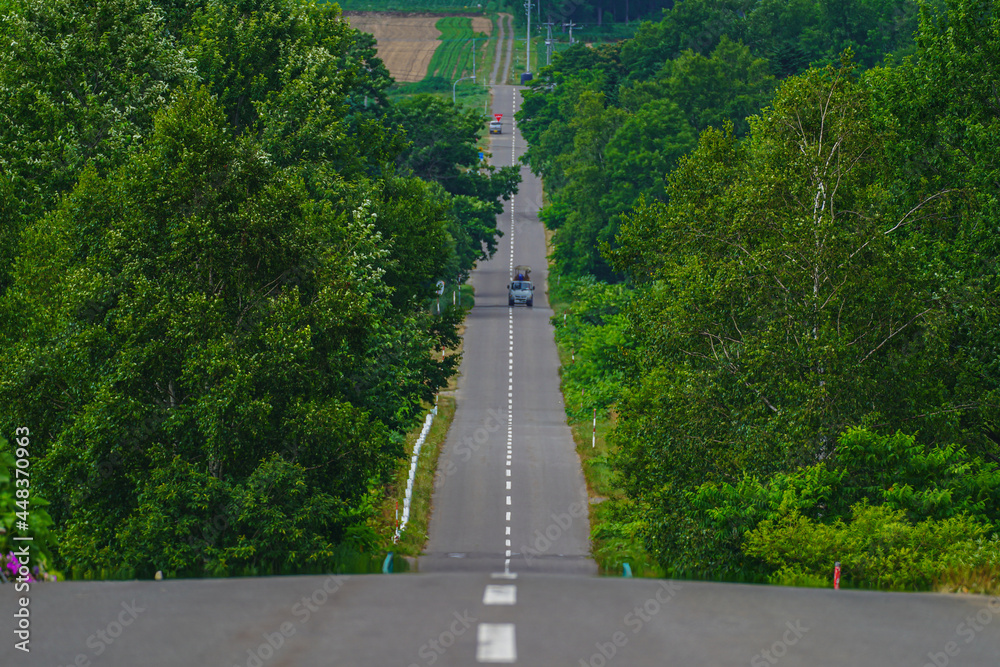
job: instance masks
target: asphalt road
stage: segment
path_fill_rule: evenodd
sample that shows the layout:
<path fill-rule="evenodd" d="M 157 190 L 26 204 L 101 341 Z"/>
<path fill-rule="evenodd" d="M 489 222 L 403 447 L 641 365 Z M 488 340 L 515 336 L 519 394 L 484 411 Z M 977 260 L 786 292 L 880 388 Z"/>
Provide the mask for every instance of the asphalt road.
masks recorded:
<path fill-rule="evenodd" d="M 545 291 L 547 273 L 544 229 L 537 216 L 541 198 L 541 184 L 524 166 L 519 191 L 497 222 L 504 235 L 492 260 L 479 264 L 471 279 L 477 302 L 467 319 L 463 360 L 458 381 L 456 415 L 440 458 L 427 549 L 418 566 L 420 572 L 445 571 L 596 573 L 596 565 L 589 557 L 589 530 L 586 486 L 566 419 L 559 384 L 559 362 L 550 321 L 552 314 Z M 515 86 L 494 87 L 494 113 L 503 113 L 504 132 L 490 137 L 494 165 L 514 165 L 526 147 L 512 120 L 520 94 Z M 529 264 L 535 289 L 533 307 L 508 306 L 507 289 L 515 265 Z"/>
<path fill-rule="evenodd" d="M 1000 598 L 880 593 L 521 573 L 513 579 L 499 579 L 485 572 L 333 577 L 316 576 L 150 582 L 74 582 L 38 587 L 30 592 L 31 653 L 14 649 L 13 597 L 8 586 L 0 587 L 0 665 L 112 665 L 126 667 L 192 666 L 245 667 L 298 666 L 417 667 L 512 663 L 542 667 L 668 666 L 699 667 L 750 665 L 874 667 L 935 666 L 997 667 L 1000 656 Z M 487 593 L 488 586 L 515 586 L 514 604 L 509 604 L 511 588 Z"/>

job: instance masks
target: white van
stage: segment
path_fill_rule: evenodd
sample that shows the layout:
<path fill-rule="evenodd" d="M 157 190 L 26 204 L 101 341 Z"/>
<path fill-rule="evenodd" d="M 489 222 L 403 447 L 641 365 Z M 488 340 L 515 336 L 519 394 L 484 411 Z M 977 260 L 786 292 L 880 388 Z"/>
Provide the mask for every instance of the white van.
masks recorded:
<path fill-rule="evenodd" d="M 490 134 L 502 134 L 502 122 L 495 120 L 491 121 L 490 120 L 489 129 Z"/>
<path fill-rule="evenodd" d="M 526 265 L 519 265 L 515 267 L 512 280 L 508 285 L 508 305 L 513 306 L 517 304 L 523 304 L 529 307 L 533 307 L 533 295 L 534 287 L 530 280 L 530 267 Z"/>

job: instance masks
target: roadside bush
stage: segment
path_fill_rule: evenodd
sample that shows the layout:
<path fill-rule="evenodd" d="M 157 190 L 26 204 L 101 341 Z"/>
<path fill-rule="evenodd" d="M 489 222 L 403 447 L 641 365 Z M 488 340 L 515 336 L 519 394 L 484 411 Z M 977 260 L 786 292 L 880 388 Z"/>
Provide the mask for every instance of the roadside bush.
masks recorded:
<path fill-rule="evenodd" d="M 625 377 L 625 367 L 632 346 L 626 335 L 627 322 L 625 312 L 632 293 L 621 285 L 610 285 L 587 278 L 572 281 L 567 287 L 572 294 L 570 305 L 564 317 L 553 317 L 557 344 L 571 354 L 571 361 L 561 369 L 568 416 L 574 420 L 589 419 L 593 408 L 603 412 L 615 404 L 620 396 Z"/>
<path fill-rule="evenodd" d="M 830 460 L 789 473 L 778 473 L 764 480 L 750 475 L 733 482 L 705 482 L 668 507 L 676 496 L 665 492 L 661 504 L 650 511 L 651 516 L 671 517 L 665 526 L 651 521 L 651 535 L 669 536 L 648 542 L 672 576 L 698 576 L 735 580 L 817 585 L 816 576 L 829 576 L 835 561 L 852 564 L 855 585 L 894 589 L 927 588 L 947 570 L 957 568 L 973 571 L 985 564 L 998 563 L 996 542 L 985 539 L 1000 526 L 1000 471 L 958 446 L 926 447 L 907 434 L 882 435 L 858 427 L 843 433 Z M 886 546 L 858 542 L 867 532 L 881 535 Z M 782 560 L 785 547 L 799 561 Z M 930 561 L 922 553 L 936 553 Z M 697 573 L 691 571 L 693 563 L 699 564 Z"/>

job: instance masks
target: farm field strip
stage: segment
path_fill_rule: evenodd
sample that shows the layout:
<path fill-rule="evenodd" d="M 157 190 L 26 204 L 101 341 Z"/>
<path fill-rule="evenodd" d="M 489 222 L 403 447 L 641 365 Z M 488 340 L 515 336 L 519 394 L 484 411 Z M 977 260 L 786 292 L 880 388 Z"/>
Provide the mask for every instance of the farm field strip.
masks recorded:
<path fill-rule="evenodd" d="M 442 44 L 432 58 L 428 68 L 428 76 L 438 76 L 452 80 L 457 78 L 472 70 L 472 39 L 475 35 L 472 20 L 468 17 L 444 17 L 437 22 L 436 27 L 441 33 L 439 40 Z M 477 51 L 482 44 L 476 43 Z"/>
<path fill-rule="evenodd" d="M 400 83 L 421 81 L 427 76 L 428 66 L 435 51 L 441 43 L 438 39 L 440 34 L 435 25 L 439 18 L 435 16 L 405 16 L 371 13 L 344 14 L 352 27 L 374 35 L 376 39 L 378 56 L 383 61 L 393 78 Z"/>
<path fill-rule="evenodd" d="M 415 83 L 434 76 L 452 80 L 472 71 L 472 39 L 476 34 L 490 36 L 494 30 L 492 20 L 481 16 L 402 15 L 395 13 L 362 12 L 345 12 L 345 17 L 354 28 L 373 34 L 376 38 L 378 54 L 395 80 L 400 83 Z M 481 39 L 476 41 L 477 66 L 482 63 L 487 40 Z"/>

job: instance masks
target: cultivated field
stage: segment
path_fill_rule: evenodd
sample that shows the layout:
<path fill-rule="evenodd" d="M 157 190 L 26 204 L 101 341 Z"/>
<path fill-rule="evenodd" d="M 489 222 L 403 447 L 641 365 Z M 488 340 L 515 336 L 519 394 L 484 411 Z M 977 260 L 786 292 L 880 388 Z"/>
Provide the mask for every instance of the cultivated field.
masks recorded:
<path fill-rule="evenodd" d="M 428 67 L 436 48 L 444 43 L 438 39 L 442 33 L 436 27 L 437 22 L 442 19 L 442 15 L 409 15 L 398 13 L 360 12 L 345 12 L 345 16 L 354 28 L 373 34 L 377 41 L 378 54 L 396 81 L 402 83 L 410 83 L 423 80 L 428 74 Z M 472 17 L 472 31 L 490 34 L 492 30 L 492 22 L 483 17 Z"/>

